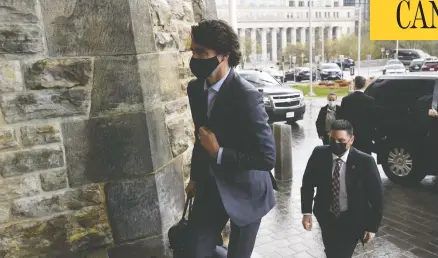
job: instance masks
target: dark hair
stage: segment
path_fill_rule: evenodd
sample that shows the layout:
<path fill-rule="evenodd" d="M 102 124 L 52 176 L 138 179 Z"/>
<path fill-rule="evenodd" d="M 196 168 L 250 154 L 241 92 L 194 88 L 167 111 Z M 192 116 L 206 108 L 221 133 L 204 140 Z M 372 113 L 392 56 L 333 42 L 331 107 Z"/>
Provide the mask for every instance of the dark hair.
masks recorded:
<path fill-rule="evenodd" d="M 333 92 L 331 92 L 327 95 L 330 96 L 336 96 L 337 98 L 337 94 Z"/>
<path fill-rule="evenodd" d="M 195 43 L 207 48 L 215 50 L 218 54 L 229 55 L 228 62 L 229 66 L 236 67 L 240 62 L 242 55 L 240 51 L 240 45 L 238 37 L 234 30 L 225 21 L 217 20 L 203 20 L 197 25 L 192 26 L 191 31 L 192 39 Z"/>
<path fill-rule="evenodd" d="M 364 77 L 360 76 L 356 76 L 354 80 L 355 88 L 359 90 L 363 89 L 364 88 L 366 83 L 366 79 Z"/>
<path fill-rule="evenodd" d="M 345 120 L 337 120 L 333 122 L 331 126 L 331 130 L 343 130 L 347 131 L 348 135 L 353 136 L 353 127 L 351 123 L 349 121 Z"/>

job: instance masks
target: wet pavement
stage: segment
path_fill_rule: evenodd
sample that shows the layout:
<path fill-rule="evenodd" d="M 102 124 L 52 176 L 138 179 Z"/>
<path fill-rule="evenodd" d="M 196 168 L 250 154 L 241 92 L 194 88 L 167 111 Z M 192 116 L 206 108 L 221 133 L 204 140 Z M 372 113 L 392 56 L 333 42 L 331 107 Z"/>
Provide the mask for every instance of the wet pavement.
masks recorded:
<path fill-rule="evenodd" d="M 304 120 L 292 126 L 293 134 L 293 152 L 294 178 L 293 182 L 281 183 L 280 189 L 277 193 L 277 206 L 263 219 L 256 243 L 255 252 L 265 258 L 289 257 L 294 258 L 325 258 L 319 227 L 314 217 L 312 231 L 308 232 L 301 227 L 300 192 L 301 180 L 308 159 L 314 147 L 320 144 L 315 127 L 315 123 L 320 107 L 326 104 L 324 99 L 308 99 L 307 104 L 307 110 Z M 354 258 L 376 257 L 394 258 L 409 257 L 438 257 L 438 189 L 434 177 L 428 177 L 418 186 L 414 188 L 405 188 L 391 183 L 381 171 L 382 180 L 384 185 L 384 217 L 380 230 L 372 242 L 363 246 L 359 244 L 356 249 Z"/>

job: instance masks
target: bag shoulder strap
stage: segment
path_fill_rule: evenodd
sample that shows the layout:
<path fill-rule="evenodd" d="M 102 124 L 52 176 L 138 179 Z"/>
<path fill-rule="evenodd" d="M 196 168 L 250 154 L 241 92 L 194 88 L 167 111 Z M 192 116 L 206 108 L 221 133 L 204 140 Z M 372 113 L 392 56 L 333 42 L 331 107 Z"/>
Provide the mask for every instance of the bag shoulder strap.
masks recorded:
<path fill-rule="evenodd" d="M 185 217 L 188 209 L 188 218 L 190 218 L 191 212 L 192 207 L 193 197 L 188 197 L 186 200 L 184 209 L 183 214 L 181 220 L 181 221 L 185 219 Z"/>

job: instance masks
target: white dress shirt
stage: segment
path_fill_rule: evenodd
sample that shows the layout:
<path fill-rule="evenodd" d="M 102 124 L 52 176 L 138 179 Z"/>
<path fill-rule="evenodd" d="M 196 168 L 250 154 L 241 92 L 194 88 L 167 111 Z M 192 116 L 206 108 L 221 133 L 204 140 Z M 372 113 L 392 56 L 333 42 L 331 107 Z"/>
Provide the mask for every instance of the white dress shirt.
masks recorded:
<path fill-rule="evenodd" d="M 340 175 L 340 186 L 339 197 L 340 211 L 343 212 L 348 210 L 348 198 L 347 194 L 346 177 L 346 165 L 349 153 L 350 150 L 347 150 L 343 155 L 339 157 L 339 156 L 332 154 L 332 178 L 336 165 L 336 160 L 339 158 L 343 161 L 341 165 L 339 173 Z M 302 215 L 313 215 L 310 213 L 305 213 Z"/>
<path fill-rule="evenodd" d="M 210 114 L 215 102 L 216 98 L 216 97 L 224 82 L 228 76 L 231 70 L 232 69 L 229 69 L 226 75 L 217 82 L 211 86 L 209 87 L 208 88 L 207 81 L 204 82 L 204 90 L 208 91 L 208 99 L 207 116 L 210 117 Z M 220 147 L 217 156 L 217 164 L 221 164 L 221 160 L 223 151 L 223 147 Z"/>

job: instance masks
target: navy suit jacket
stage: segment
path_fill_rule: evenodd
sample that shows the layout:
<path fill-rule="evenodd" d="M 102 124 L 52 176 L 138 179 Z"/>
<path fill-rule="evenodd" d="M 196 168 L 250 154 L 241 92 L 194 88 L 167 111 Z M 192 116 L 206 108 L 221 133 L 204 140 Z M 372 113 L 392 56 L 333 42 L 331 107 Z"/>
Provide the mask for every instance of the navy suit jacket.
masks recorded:
<path fill-rule="evenodd" d="M 232 69 L 218 92 L 209 119 L 207 115 L 207 96 L 204 90 L 204 81 L 196 80 L 191 81 L 188 86 L 188 94 L 195 131 L 196 140 L 193 151 L 192 157 L 190 179 L 196 182 L 198 190 L 209 176 L 209 165 L 212 168 L 220 195 L 225 208 L 232 221 L 239 226 L 243 226 L 258 220 L 270 211 L 275 205 L 275 200 L 273 189 L 277 187 L 270 171 L 274 168 L 276 160 L 275 143 L 270 126 L 268 124 L 268 118 L 261 93 Z M 217 164 L 216 159 L 210 157 L 201 144 L 197 136 L 201 126 L 206 126 L 215 134 L 219 144 L 223 148 L 221 164 Z"/>

